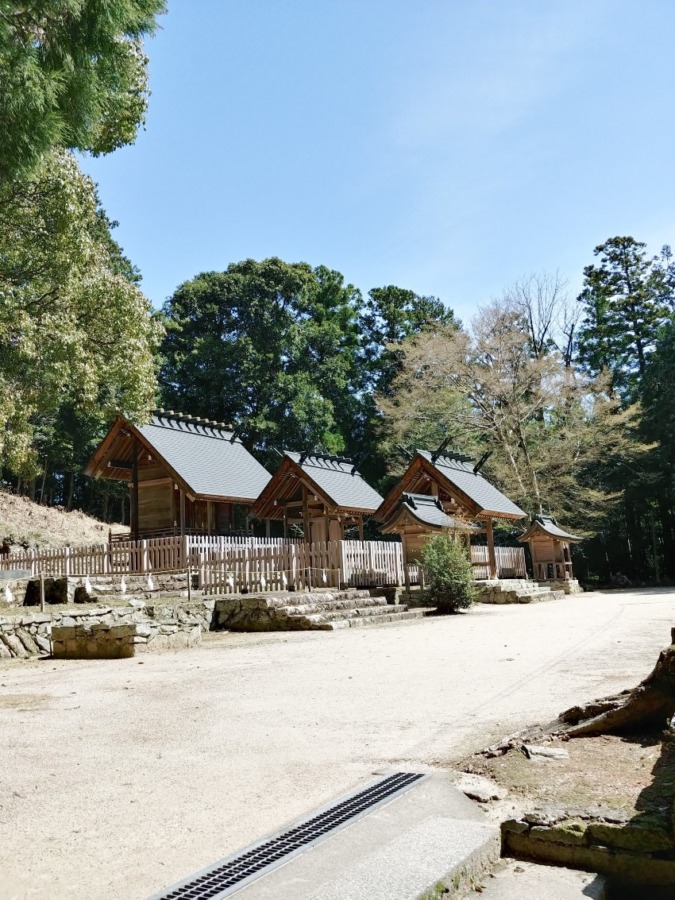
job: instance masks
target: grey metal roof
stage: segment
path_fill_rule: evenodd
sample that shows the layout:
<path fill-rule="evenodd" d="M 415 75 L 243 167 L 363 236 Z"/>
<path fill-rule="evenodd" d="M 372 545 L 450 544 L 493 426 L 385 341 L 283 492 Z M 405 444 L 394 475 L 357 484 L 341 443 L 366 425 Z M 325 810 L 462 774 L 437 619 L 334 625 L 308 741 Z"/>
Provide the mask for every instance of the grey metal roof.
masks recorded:
<path fill-rule="evenodd" d="M 359 472 L 355 471 L 353 462 L 343 458 L 320 454 L 301 454 L 296 452 L 286 451 L 286 455 L 296 462 L 328 497 L 332 499 L 336 506 L 374 512 L 380 505 L 383 499 L 363 478 Z"/>
<path fill-rule="evenodd" d="M 423 524 L 460 531 L 478 531 L 476 527 L 465 521 L 448 515 L 444 510 L 438 498 L 428 495 L 403 493 L 400 500 L 399 511 L 403 508 Z"/>
<path fill-rule="evenodd" d="M 430 451 L 418 450 L 419 454 L 434 465 L 444 476 L 466 495 L 483 511 L 496 513 L 511 517 L 520 518 L 527 514 L 481 475 L 473 472 L 474 465 L 464 457 L 458 457 L 448 453 L 442 454 L 434 460 Z"/>
<path fill-rule="evenodd" d="M 580 542 L 584 538 L 569 533 L 560 528 L 553 517 L 543 516 L 535 516 L 530 527 L 519 540 L 524 540 L 534 531 L 538 529 L 552 537 L 559 540 L 575 542 Z"/>
<path fill-rule="evenodd" d="M 197 421 L 186 416 L 176 417 L 161 413 L 154 413 L 149 424 L 138 427 L 138 431 L 157 452 L 186 483 L 196 495 L 220 496 L 250 502 L 255 500 L 271 478 L 270 474 L 248 451 L 232 432 L 211 422 Z"/>

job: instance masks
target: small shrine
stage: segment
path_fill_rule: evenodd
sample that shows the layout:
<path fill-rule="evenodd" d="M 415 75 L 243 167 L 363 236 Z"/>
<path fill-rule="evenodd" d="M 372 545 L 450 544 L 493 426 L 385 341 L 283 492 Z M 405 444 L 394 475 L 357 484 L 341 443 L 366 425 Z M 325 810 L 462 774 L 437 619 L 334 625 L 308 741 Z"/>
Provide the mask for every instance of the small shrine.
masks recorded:
<path fill-rule="evenodd" d="M 542 582 L 547 581 L 568 582 L 574 580 L 570 549 L 571 543 L 578 543 L 584 539 L 569 533 L 560 528 L 555 518 L 549 516 L 539 515 L 534 517 L 529 528 L 518 540 L 529 545 L 535 580 Z"/>
<path fill-rule="evenodd" d="M 512 521 L 525 517 L 525 513 L 481 474 L 481 469 L 487 458 L 487 453 L 477 463 L 463 455 L 446 449 L 447 440 L 435 452 L 417 449 L 399 483 L 394 486 L 375 513 L 375 518 L 383 523 L 382 531 L 399 532 L 407 548 L 415 545 L 418 553 L 425 534 L 434 533 L 434 529 L 452 528 L 468 537 L 472 534 L 485 534 L 487 546 L 487 566 L 490 578 L 503 577 L 495 550 L 493 527 L 493 520 Z M 446 516 L 447 524 L 439 525 L 441 514 Z M 421 500 L 422 496 L 428 498 L 425 505 Z M 415 498 L 412 503 L 404 497 Z M 471 522 L 477 522 L 479 527 L 472 526 Z"/>
<path fill-rule="evenodd" d="M 301 453 L 285 451 L 278 469 L 253 505 L 252 514 L 259 519 L 283 521 L 283 537 L 289 537 L 291 525 L 301 529 L 305 542 L 320 542 L 343 540 L 346 528 L 357 528 L 359 539 L 363 540 L 363 519 L 373 514 L 383 499 L 364 479 L 353 461 L 344 457 L 307 451 Z"/>
<path fill-rule="evenodd" d="M 477 526 L 458 516 L 451 516 L 446 513 L 440 500 L 432 495 L 402 493 L 391 517 L 379 529 L 386 534 L 397 534 L 401 536 L 404 564 L 413 566 L 420 560 L 425 543 L 432 534 L 449 533 L 468 548 L 471 535 L 480 531 Z"/>

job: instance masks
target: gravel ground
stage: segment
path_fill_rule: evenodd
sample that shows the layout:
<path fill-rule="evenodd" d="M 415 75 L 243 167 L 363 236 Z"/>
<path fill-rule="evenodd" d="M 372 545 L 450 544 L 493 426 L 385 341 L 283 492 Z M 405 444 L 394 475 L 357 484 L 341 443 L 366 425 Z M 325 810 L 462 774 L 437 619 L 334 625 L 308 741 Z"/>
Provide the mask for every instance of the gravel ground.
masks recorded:
<path fill-rule="evenodd" d="M 650 671 L 675 622 L 675 591 L 665 589 L 583 595 L 529 606 L 479 606 L 460 616 L 331 633 L 209 636 L 200 649 L 115 661 L 1 661 L 0 672 L 0 898 L 140 899 L 316 807 L 382 767 L 448 766 L 462 756 L 524 726 L 550 719 L 567 706 L 634 685 Z"/>

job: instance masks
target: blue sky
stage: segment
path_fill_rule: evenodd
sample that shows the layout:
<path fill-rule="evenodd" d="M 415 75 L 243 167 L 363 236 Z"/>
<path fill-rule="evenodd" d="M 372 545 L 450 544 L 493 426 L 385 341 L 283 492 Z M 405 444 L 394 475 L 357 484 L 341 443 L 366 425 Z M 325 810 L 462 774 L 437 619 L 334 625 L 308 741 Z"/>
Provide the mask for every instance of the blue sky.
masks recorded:
<path fill-rule="evenodd" d="M 134 145 L 101 159 L 85 159 L 82 166 L 98 183 L 104 208 L 120 225 L 115 235 L 143 275 L 143 289 L 158 307 L 180 283 L 203 271 L 224 269 L 232 261 L 272 256 L 336 268 L 363 291 L 390 283 L 439 297 L 464 318 L 520 276 L 536 271 L 561 271 L 576 293 L 595 246 L 615 234 L 631 234 L 655 252 L 675 239 L 675 181 L 673 177 L 675 4 L 671 0 L 493 1 L 483 0 L 286 0 L 171 0 L 159 34 L 148 42 L 152 94 L 147 126 Z"/>

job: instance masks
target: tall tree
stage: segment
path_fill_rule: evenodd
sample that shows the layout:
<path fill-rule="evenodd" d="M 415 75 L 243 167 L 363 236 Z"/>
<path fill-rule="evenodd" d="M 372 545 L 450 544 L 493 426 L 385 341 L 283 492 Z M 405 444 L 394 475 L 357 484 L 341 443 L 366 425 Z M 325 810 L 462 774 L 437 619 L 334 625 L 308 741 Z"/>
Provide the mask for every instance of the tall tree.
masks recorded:
<path fill-rule="evenodd" d="M 370 385 L 379 392 L 384 392 L 397 370 L 398 353 L 396 346 L 408 337 L 432 326 L 457 326 L 453 311 L 444 305 L 442 301 L 432 296 L 421 296 L 410 290 L 391 285 L 370 290 L 364 306 L 362 324 Z"/>
<path fill-rule="evenodd" d="M 154 353 L 161 329 L 147 300 L 133 282 L 133 271 L 109 233 L 107 222 L 99 207 L 94 184 L 81 173 L 70 153 L 50 153 L 27 179 L 0 185 L 0 459 L 7 470 L 29 476 L 39 470 L 38 449 L 35 442 L 36 428 L 47 429 L 64 405 L 76 406 L 85 416 L 96 412 L 103 420 L 119 410 L 142 419 L 153 402 L 156 387 Z"/>
<path fill-rule="evenodd" d="M 587 266 L 584 271 L 584 288 L 579 297 L 584 309 L 584 317 L 579 334 L 579 361 L 595 375 L 605 371 L 610 377 L 611 388 L 623 396 L 635 399 L 637 387 L 645 372 L 648 358 L 654 347 L 658 331 L 670 315 L 672 299 L 667 267 L 667 257 L 647 257 L 645 245 L 631 237 L 614 237 L 595 248 L 595 255 L 600 257 L 600 264 Z"/>
<path fill-rule="evenodd" d="M 167 333 L 162 348 L 163 361 L 161 376 L 164 404 L 230 422 L 251 442 L 268 449 L 272 446 L 321 447 L 333 452 L 343 450 L 349 441 L 362 381 L 359 355 L 360 341 L 358 318 L 361 295 L 337 273 L 324 267 L 313 269 L 305 263 L 289 264 L 274 258 L 259 262 L 248 260 L 228 266 L 227 271 L 206 273 L 180 286 L 164 308 Z"/>
<path fill-rule="evenodd" d="M 646 440 L 656 443 L 651 459 L 649 484 L 645 484 L 645 479 L 640 480 L 642 505 L 649 495 L 653 496 L 656 508 L 651 511 L 652 517 L 658 517 L 662 544 L 662 556 L 665 567 L 665 574 L 670 578 L 675 578 L 675 317 L 661 330 L 655 351 L 648 361 L 641 391 L 643 410 L 642 432 Z"/>
<path fill-rule="evenodd" d="M 157 28 L 156 18 L 165 8 L 165 0 L 27 0 L 0 3 L 0 180 L 27 174 L 50 148 L 78 149 L 96 154 L 107 153 L 134 140 L 137 131 L 144 121 L 148 97 L 147 60 L 142 50 L 142 40 Z"/>
<path fill-rule="evenodd" d="M 403 342 L 401 368 L 392 385 L 392 395 L 378 398 L 388 428 L 402 437 L 413 428 L 432 422 L 447 422 L 447 434 L 457 449 L 474 454 L 479 448 L 494 450 L 488 469 L 505 490 L 531 514 L 545 510 L 560 514 L 578 528 L 596 527 L 621 497 L 606 478 L 616 458 L 631 460 L 644 449 L 630 438 L 636 427 L 635 410 L 619 411 L 618 401 L 610 399 L 602 381 L 585 379 L 566 365 L 560 352 L 552 350 L 537 357 L 532 350 L 529 322 L 504 299 L 482 308 L 469 331 L 446 328 L 425 331 Z"/>

